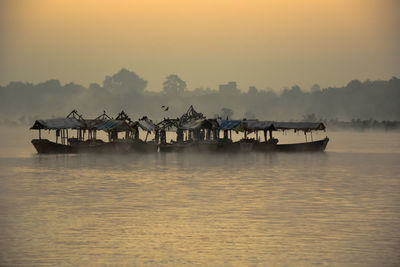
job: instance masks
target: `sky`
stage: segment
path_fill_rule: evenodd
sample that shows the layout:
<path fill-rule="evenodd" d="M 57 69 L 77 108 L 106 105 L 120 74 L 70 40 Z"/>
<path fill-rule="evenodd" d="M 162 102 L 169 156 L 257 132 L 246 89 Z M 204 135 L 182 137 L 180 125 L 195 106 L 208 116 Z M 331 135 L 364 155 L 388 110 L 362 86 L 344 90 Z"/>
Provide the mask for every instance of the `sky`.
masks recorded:
<path fill-rule="evenodd" d="M 173 73 L 178 75 L 187 82 L 189 90 L 198 87 L 217 88 L 219 84 L 234 80 L 243 91 L 253 85 L 260 89 L 271 88 L 277 90 L 297 84 L 306 90 L 316 83 L 322 87 L 346 85 L 352 79 L 389 79 L 393 76 L 400 77 L 400 20 L 397 15 L 400 8 L 400 1 L 392 0 L 163 0 L 88 0 L 84 1 L 68 0 L 0 0 L 0 85 L 7 85 L 10 81 L 41 82 L 50 79 L 59 79 L 62 83 L 75 82 L 86 86 L 93 82 L 101 83 L 106 75 L 111 75 L 124 68 L 134 71 L 148 81 L 148 90 L 159 91 L 166 76 Z"/>

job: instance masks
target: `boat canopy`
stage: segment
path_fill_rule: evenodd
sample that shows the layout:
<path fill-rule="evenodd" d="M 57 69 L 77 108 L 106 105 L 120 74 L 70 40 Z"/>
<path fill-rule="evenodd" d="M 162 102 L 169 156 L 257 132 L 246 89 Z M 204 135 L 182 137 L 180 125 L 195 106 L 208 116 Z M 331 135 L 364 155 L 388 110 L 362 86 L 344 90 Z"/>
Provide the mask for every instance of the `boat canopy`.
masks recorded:
<path fill-rule="evenodd" d="M 202 119 L 206 119 L 206 118 L 203 114 L 198 112 L 194 109 L 192 105 L 191 105 L 187 111 L 187 112 L 182 115 L 179 120 L 179 124 L 182 125 L 186 124 L 187 123 Z"/>
<path fill-rule="evenodd" d="M 165 118 L 160 122 L 156 124 L 158 125 L 155 126 L 159 127 L 157 128 L 166 131 L 171 131 L 175 132 L 178 128 L 179 127 L 179 123 L 180 119 L 179 118 L 175 119 Z"/>
<path fill-rule="evenodd" d="M 242 123 L 244 127 L 244 129 L 252 131 L 265 130 L 276 130 L 274 123 L 271 121 L 263 121 L 253 120 L 250 120 L 246 121 L 242 121 Z"/>
<path fill-rule="evenodd" d="M 219 127 L 222 130 L 235 130 L 240 125 L 242 121 L 240 120 L 217 120 Z"/>
<path fill-rule="evenodd" d="M 122 120 L 108 120 L 99 123 L 93 127 L 97 130 L 112 131 L 120 131 L 120 132 L 124 131 L 128 131 L 132 130 L 132 128 L 129 124 Z"/>
<path fill-rule="evenodd" d="M 192 121 L 185 123 L 184 124 L 179 126 L 180 129 L 185 130 L 190 130 L 207 129 L 212 129 L 216 127 L 214 126 L 218 126 L 211 120 L 205 119 L 197 119 L 199 120 Z"/>
<path fill-rule="evenodd" d="M 317 122 L 273 122 L 273 124 L 277 130 L 299 130 L 303 131 L 320 130 L 325 130 L 325 128 L 326 128 L 324 124 L 320 122 L 316 123 Z"/>
<path fill-rule="evenodd" d="M 139 119 L 138 124 L 141 129 L 145 131 L 150 132 L 154 131 L 158 129 L 157 125 L 155 125 L 151 120 L 146 117 L 142 117 L 144 118 Z"/>
<path fill-rule="evenodd" d="M 36 120 L 32 127 L 29 129 L 46 129 L 50 130 L 67 129 L 79 129 L 86 128 L 86 124 L 82 121 L 75 118 L 53 118 L 55 119 L 37 120 Z"/>

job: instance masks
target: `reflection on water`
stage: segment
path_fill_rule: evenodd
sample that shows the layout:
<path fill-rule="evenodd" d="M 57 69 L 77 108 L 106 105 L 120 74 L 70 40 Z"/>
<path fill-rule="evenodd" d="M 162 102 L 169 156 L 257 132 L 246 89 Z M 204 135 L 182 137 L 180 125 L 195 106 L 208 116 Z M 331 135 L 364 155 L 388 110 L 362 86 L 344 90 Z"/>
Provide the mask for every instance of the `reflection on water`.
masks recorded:
<path fill-rule="evenodd" d="M 346 147 L 335 144 L 332 150 L 325 153 L 274 154 L 214 155 L 161 154 L 116 156 L 106 155 L 55 155 L 0 159 L 0 265 L 85 265 L 89 264 L 164 265 L 231 265 L 308 266 L 313 265 L 336 266 L 395 266 L 400 264 L 400 153 L 378 153 L 346 151 Z"/>

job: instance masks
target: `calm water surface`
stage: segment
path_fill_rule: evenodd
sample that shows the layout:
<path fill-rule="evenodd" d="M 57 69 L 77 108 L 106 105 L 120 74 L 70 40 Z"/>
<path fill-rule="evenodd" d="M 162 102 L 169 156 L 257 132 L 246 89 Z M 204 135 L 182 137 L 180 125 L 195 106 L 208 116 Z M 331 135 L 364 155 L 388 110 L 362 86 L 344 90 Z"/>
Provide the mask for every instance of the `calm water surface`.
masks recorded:
<path fill-rule="evenodd" d="M 61 265 L 184 265 L 240 266 L 245 265 L 278 266 L 400 266 L 400 133 L 332 133 L 327 152 L 323 153 L 223 155 L 202 154 L 198 155 L 168 154 L 138 155 L 56 155 L 38 156 L 29 145 L 24 153 L 7 156 L 3 150 L 0 162 L 0 265 L 34 266 Z"/>

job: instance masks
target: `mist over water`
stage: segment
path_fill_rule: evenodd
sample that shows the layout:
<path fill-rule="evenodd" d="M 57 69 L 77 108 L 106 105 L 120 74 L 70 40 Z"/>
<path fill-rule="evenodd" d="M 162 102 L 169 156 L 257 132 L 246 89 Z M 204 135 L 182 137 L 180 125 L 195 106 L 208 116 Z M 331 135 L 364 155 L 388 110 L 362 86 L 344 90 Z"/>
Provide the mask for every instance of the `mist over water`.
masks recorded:
<path fill-rule="evenodd" d="M 0 163 L 0 265 L 85 265 L 114 264 L 137 265 L 229 265 L 308 266 L 312 265 L 333 266 L 395 266 L 400 264 L 400 151 L 400 134 L 396 132 L 327 132 L 331 140 L 325 153 L 308 153 L 186 154 L 173 153 L 165 154 L 95 155 L 91 154 L 71 155 L 37 155 L 29 142 L 31 137 L 14 130 L 15 139 L 7 144 L 2 140 Z M 281 135 L 277 132 L 276 137 L 304 141 L 304 136 Z M 313 137 L 321 140 L 326 134 Z"/>

